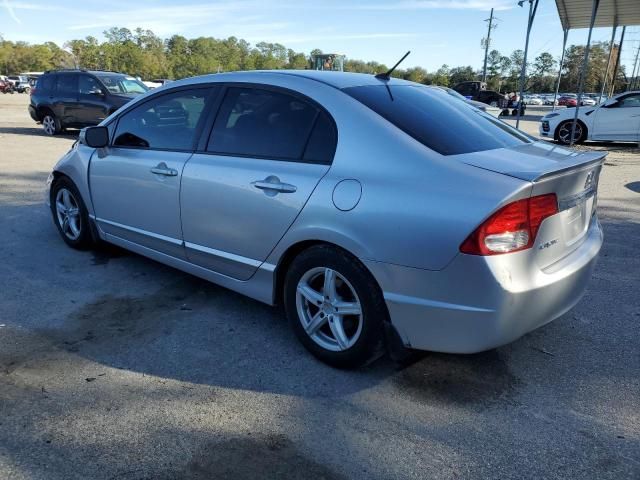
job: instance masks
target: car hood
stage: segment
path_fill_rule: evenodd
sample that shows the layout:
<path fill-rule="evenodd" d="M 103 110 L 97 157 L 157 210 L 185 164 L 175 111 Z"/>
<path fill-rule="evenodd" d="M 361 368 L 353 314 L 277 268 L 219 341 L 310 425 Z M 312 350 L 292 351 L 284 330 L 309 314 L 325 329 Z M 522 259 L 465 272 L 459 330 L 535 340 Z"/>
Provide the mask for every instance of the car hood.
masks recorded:
<path fill-rule="evenodd" d="M 530 144 L 526 144 L 511 148 L 506 148 L 476 152 L 458 156 L 463 163 L 528 181 L 536 181 L 550 174 L 554 174 L 593 162 L 600 162 L 607 152 L 577 152 L 545 142 L 538 141 Z"/>

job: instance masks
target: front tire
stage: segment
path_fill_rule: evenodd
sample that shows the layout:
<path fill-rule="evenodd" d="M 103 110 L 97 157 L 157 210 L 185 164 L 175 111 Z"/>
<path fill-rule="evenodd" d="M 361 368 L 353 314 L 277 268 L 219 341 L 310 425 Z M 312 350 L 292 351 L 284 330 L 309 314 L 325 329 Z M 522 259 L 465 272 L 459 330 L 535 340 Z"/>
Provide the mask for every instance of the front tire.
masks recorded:
<path fill-rule="evenodd" d="M 71 180 L 66 177 L 61 177 L 52 184 L 50 200 L 52 213 L 54 222 L 60 234 L 67 245 L 75 249 L 83 250 L 89 248 L 92 244 L 92 238 L 90 229 L 87 209 L 78 190 Z"/>
<path fill-rule="evenodd" d="M 566 120 L 561 123 L 557 128 L 555 137 L 558 142 L 563 145 L 571 145 L 571 135 L 573 120 Z M 574 144 L 583 143 L 586 138 L 586 127 L 579 120 L 576 124 L 574 139 Z"/>
<path fill-rule="evenodd" d="M 369 272 L 357 259 L 341 249 L 325 245 L 319 245 L 302 252 L 294 261 L 286 274 L 284 290 L 284 305 L 289 322 L 299 340 L 315 357 L 336 368 L 355 368 L 371 362 L 384 353 L 384 323 L 387 319 L 387 310 L 379 287 Z"/>

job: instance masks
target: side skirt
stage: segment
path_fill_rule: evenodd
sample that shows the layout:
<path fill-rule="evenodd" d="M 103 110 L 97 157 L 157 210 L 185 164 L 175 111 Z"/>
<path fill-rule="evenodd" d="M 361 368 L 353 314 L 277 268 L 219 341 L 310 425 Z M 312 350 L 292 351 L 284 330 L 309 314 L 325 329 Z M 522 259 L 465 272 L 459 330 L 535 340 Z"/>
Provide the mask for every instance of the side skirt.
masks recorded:
<path fill-rule="evenodd" d="M 146 257 L 229 289 L 269 305 L 273 305 L 274 272 L 270 265 L 266 264 L 260 267 L 254 275 L 248 280 L 242 281 L 220 274 L 185 261 L 123 239 L 101 231 L 103 239 L 108 242 Z"/>

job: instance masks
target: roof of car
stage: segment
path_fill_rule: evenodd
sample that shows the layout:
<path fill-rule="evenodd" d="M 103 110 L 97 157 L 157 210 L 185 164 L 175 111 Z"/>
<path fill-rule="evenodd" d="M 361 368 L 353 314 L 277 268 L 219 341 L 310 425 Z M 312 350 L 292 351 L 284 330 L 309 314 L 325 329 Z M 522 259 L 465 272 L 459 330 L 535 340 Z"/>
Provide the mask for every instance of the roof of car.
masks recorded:
<path fill-rule="evenodd" d="M 242 80 L 244 76 L 252 76 L 256 74 L 283 75 L 305 78 L 317 81 L 339 89 L 358 86 L 377 85 L 401 85 L 403 84 L 410 85 L 415 84 L 401 79 L 393 78 L 386 80 L 377 79 L 374 75 L 370 74 L 340 72 L 308 70 L 255 70 L 253 71 L 243 71 L 222 73 L 205 75 L 198 78 L 202 81 L 206 81 L 214 78 L 217 80 L 226 77 L 234 81 Z"/>
<path fill-rule="evenodd" d="M 44 74 L 62 74 L 83 73 L 87 73 L 97 75 L 102 74 L 125 75 L 129 75 L 121 72 L 107 71 L 90 70 L 80 69 L 60 69 L 58 70 L 53 70 L 45 71 Z"/>

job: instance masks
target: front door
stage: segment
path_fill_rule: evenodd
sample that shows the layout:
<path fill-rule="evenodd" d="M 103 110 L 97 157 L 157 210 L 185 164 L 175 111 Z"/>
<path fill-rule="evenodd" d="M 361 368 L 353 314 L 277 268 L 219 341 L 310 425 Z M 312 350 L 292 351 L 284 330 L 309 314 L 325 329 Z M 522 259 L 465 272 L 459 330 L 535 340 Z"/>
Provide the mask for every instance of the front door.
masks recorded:
<path fill-rule="evenodd" d="M 210 90 L 206 87 L 180 90 L 154 97 L 120 116 L 109 147 L 98 150 L 92 157 L 90 168 L 90 183 L 97 224 L 105 233 L 178 258 L 184 258 L 184 252 L 180 218 L 180 186 L 183 167 L 192 154 Z"/>
<path fill-rule="evenodd" d="M 231 277 L 242 280 L 250 279 L 294 221 L 323 175 L 328 171 L 336 146 L 335 127 L 328 114 L 306 99 L 278 90 L 244 87 L 232 87 L 227 89 L 213 126 L 205 152 L 197 153 L 188 161 L 183 173 L 181 198 L 183 230 L 187 256 L 191 262 Z"/>
<path fill-rule="evenodd" d="M 99 123 L 107 117 L 109 113 L 109 105 L 105 102 L 106 92 L 102 90 L 102 86 L 94 77 L 87 74 L 79 74 L 79 86 L 78 111 L 77 120 L 79 124 L 86 125 L 95 125 Z"/>
<path fill-rule="evenodd" d="M 635 141 L 639 139 L 638 134 L 640 127 L 640 93 L 626 95 L 618 98 L 618 102 L 612 105 L 599 107 L 595 112 L 593 139 L 602 140 Z"/>

